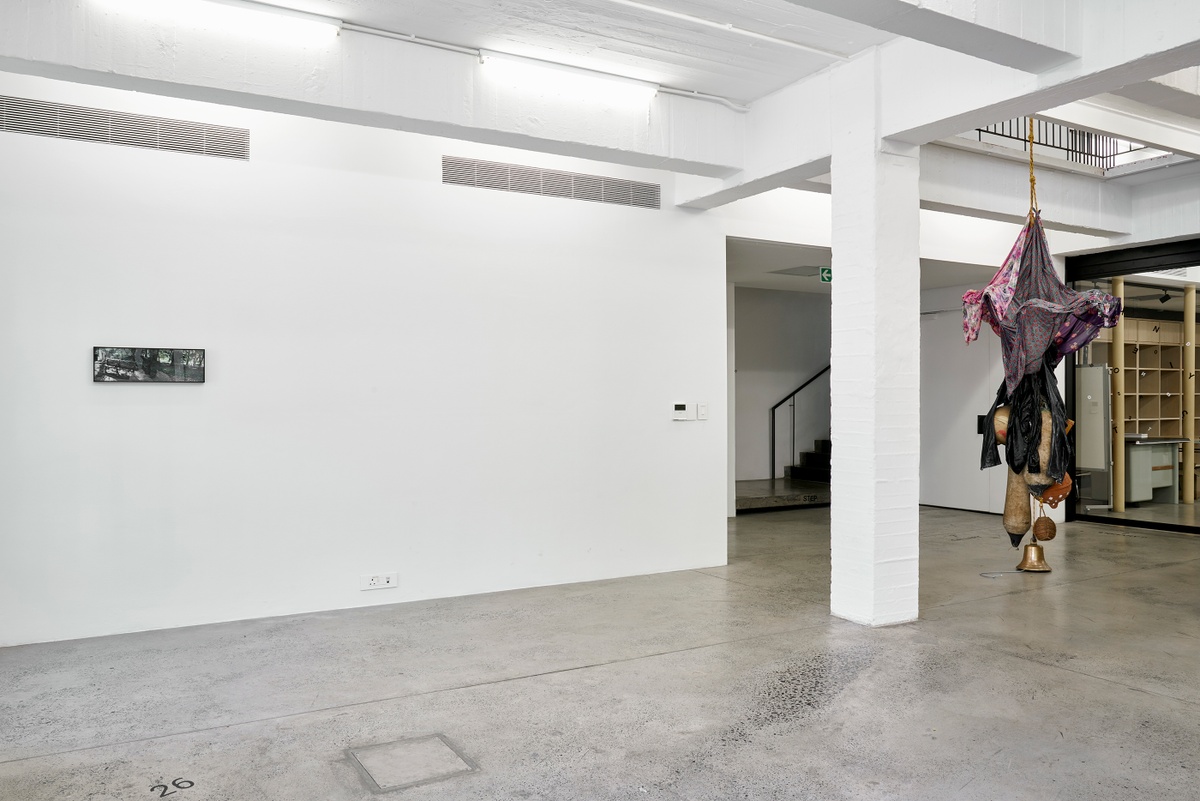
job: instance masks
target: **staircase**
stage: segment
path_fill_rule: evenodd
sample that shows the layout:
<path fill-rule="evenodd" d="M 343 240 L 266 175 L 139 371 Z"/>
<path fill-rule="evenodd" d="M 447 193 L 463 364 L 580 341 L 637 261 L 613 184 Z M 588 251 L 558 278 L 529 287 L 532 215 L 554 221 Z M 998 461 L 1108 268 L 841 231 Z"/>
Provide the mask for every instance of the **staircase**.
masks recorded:
<path fill-rule="evenodd" d="M 786 467 L 785 476 L 790 479 L 827 484 L 831 483 L 831 441 L 827 439 L 814 441 L 814 450 L 798 453 L 798 463 Z"/>
<path fill-rule="evenodd" d="M 814 442 L 814 450 L 799 455 L 798 463 L 785 467 L 785 478 L 777 478 L 776 445 L 776 413 L 780 407 L 789 404 L 790 452 L 796 454 L 796 396 L 819 378 L 830 371 L 830 366 L 826 365 L 794 390 L 772 406 L 769 412 L 770 421 L 769 438 L 770 478 L 755 480 L 740 480 L 736 482 L 736 511 L 762 511 L 811 506 L 827 506 L 831 503 L 830 440 L 818 440 Z"/>

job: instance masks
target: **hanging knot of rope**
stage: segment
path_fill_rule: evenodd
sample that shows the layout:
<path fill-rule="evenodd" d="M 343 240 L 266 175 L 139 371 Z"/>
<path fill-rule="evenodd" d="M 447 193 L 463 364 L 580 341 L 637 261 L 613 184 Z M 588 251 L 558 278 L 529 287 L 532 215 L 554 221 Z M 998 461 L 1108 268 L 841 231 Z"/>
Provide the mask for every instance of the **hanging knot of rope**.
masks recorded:
<path fill-rule="evenodd" d="M 1034 169 L 1034 120 L 1032 116 L 1027 118 L 1028 124 L 1029 175 L 1030 187 L 1030 205 L 1029 214 L 1032 219 L 1038 212 L 1036 192 L 1036 179 Z"/>

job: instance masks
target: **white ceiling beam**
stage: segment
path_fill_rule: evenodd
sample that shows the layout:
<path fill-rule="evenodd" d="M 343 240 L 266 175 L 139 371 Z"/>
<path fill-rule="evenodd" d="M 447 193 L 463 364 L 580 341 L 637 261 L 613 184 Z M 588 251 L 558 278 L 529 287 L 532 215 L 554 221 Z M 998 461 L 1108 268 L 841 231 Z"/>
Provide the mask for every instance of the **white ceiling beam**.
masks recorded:
<path fill-rule="evenodd" d="M 744 154 L 742 170 L 734 176 L 721 180 L 687 180 L 676 183 L 676 204 L 689 208 L 708 209 L 770 190 L 791 185 L 830 171 L 831 133 L 827 122 L 830 113 L 831 89 L 829 73 L 819 73 L 808 80 L 796 83 L 758 101 L 744 118 Z"/>
<path fill-rule="evenodd" d="M 884 47 L 885 62 L 881 77 L 893 88 L 883 96 L 884 129 L 890 137 L 916 144 L 937 140 L 981 126 L 1077 101 L 1200 63 L 1200 4 L 1192 0 L 1112 0 L 1109 10 L 1098 6 L 1079 18 L 1082 57 L 1036 76 L 910 40 L 899 40 Z M 936 75 L 937 91 L 921 93 L 920 86 Z"/>
<path fill-rule="evenodd" d="M 700 210 L 708 210 L 777 189 L 795 186 L 830 171 L 831 159 L 827 156 L 820 159 L 765 173 L 756 178 L 747 179 L 737 178 L 722 180 L 688 176 L 680 176 L 676 183 L 676 195 L 675 204 L 682 207 Z"/>
<path fill-rule="evenodd" d="M 881 128 L 887 137 L 919 146 L 994 123 L 1080 100 L 1200 62 L 1200 4 L 1190 0 L 1140 0 L 1136 3 L 1113 0 L 1107 14 L 1100 7 L 1078 20 L 1082 57 L 1038 75 L 911 39 L 899 39 L 881 46 Z M 779 176 L 810 178 L 829 153 L 827 125 L 812 122 L 827 119 L 832 103 L 856 102 L 854 98 L 828 96 L 828 71 L 791 86 L 753 104 L 746 120 L 747 161 L 757 158 L 756 166 L 700 190 L 690 186 L 690 195 L 681 192 L 678 199 L 681 204 L 706 209 L 765 188 L 780 186 Z M 774 141 L 770 157 L 752 143 Z M 1101 223 L 1094 230 L 1118 230 Z"/>
<path fill-rule="evenodd" d="M 216 31 L 109 11 L 103 4 L 73 0 L 5 0 L 0 3 L 0 70 L 164 95 L 618 163 L 723 178 L 741 170 L 743 113 L 717 103 L 662 92 L 639 106 L 597 102 L 587 91 L 544 87 L 498 78 L 475 56 L 347 30 L 323 44 L 266 43 L 234 31 Z"/>
<path fill-rule="evenodd" d="M 792 0 L 793 4 L 832 15 L 925 43 L 956 51 L 1011 68 L 1036 73 L 1064 64 L 1077 57 L 1077 43 L 1074 36 L 1079 0 L 969 0 Z"/>
<path fill-rule="evenodd" d="M 1200 120 L 1191 120 L 1121 98 L 1110 96 L 1101 96 L 1093 99 L 1079 101 L 1039 112 L 1038 117 L 1069 127 L 1129 140 L 1162 150 L 1194 158 L 1200 158 Z"/>
<path fill-rule="evenodd" d="M 1116 89 L 1111 93 L 1142 104 L 1188 117 L 1200 118 L 1200 67 L 1192 67 L 1145 81 Z"/>
<path fill-rule="evenodd" d="M 985 152 L 940 144 L 921 146 L 920 206 L 924 209 L 980 219 L 1021 224 L 1026 218 L 1029 196 L 1029 162 L 997 158 Z M 1037 194 L 1044 224 L 1049 229 L 1102 237 L 1127 236 L 1133 228 L 1132 187 L 1102 180 L 1099 176 L 1061 170 L 1039 169 L 1037 173 Z M 826 193 L 830 191 L 830 175 L 822 175 L 790 185 L 795 189 Z"/>
<path fill-rule="evenodd" d="M 1179 177 L 1133 187 L 1134 228 L 1130 235 L 1113 243 L 1122 245 L 1147 244 L 1189 238 L 1200 237 L 1200 182 L 1195 174 L 1187 174 Z"/>
<path fill-rule="evenodd" d="M 937 145 L 927 145 L 921 148 L 921 173 L 920 188 L 922 208 L 987 219 L 1019 223 L 1025 219 L 1029 203 L 1029 164 L 994 158 L 985 154 Z M 1037 195 L 1044 223 L 1049 229 L 1106 237 L 1130 234 L 1133 225 L 1132 187 L 1105 181 L 1096 177 L 1061 171 L 1040 170 L 1037 174 Z"/>
<path fill-rule="evenodd" d="M 472 55 L 433 49 L 349 31 L 327 45 L 265 47 L 253 39 L 212 31 L 166 26 L 104 11 L 98 4 L 73 0 L 5 0 L 0 3 L 0 69 L 142 91 L 679 172 L 676 202 L 694 208 L 707 208 L 828 172 L 831 148 L 828 121 L 834 103 L 856 103 L 857 97 L 831 97 L 828 70 L 755 102 L 748 114 L 692 98 L 660 95 L 646 108 L 597 110 L 589 98 L 490 83 Z M 898 39 L 881 47 L 880 129 L 887 137 L 922 145 L 989 123 L 1058 106 L 1200 63 L 1200 3 L 1190 0 L 1106 0 L 1075 20 L 1081 56 L 1039 75 L 912 39 Z M 954 6 L 961 0 L 931 0 L 921 7 Z M 870 6 L 875 0 L 845 0 L 846 7 Z M 979 9 L 998 5 L 979 1 Z"/>

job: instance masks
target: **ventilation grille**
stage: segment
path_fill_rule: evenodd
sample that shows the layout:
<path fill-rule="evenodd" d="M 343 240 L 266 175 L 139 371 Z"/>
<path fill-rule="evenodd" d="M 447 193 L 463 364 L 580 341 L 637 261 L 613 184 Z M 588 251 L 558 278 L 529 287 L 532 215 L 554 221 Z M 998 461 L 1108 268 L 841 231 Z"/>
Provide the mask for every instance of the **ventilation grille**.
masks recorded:
<path fill-rule="evenodd" d="M 443 156 L 442 163 L 443 183 L 582 200 L 655 209 L 660 208 L 661 190 L 660 185 L 601 176 L 563 172 L 517 165 Z"/>
<path fill-rule="evenodd" d="M 38 135 L 244 160 L 249 160 L 249 131 L 245 129 L 27 99 L 0 95 L 0 130 Z"/>

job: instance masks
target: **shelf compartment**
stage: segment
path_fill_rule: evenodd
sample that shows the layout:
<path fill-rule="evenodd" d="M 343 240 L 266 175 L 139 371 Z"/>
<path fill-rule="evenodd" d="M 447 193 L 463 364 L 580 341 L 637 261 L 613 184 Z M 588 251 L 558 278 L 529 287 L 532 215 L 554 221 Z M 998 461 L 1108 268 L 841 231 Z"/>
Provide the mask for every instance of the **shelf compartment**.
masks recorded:
<path fill-rule="evenodd" d="M 1165 395 L 1160 397 L 1160 418 L 1167 419 L 1179 420 L 1182 415 L 1182 395 L 1174 394 L 1176 395 Z"/>
<path fill-rule="evenodd" d="M 1111 366 L 1110 355 L 1111 346 L 1107 343 L 1094 340 L 1088 347 L 1088 353 L 1089 363 L 1093 365 L 1107 365 Z"/>
<path fill-rule="evenodd" d="M 1161 324 L 1153 320 L 1144 320 L 1128 321 L 1126 323 L 1133 322 L 1137 323 L 1133 327 L 1136 332 L 1136 338 L 1139 343 L 1158 343 L 1160 339 Z"/>
<path fill-rule="evenodd" d="M 1160 371 L 1152 368 L 1148 369 L 1139 368 L 1138 373 L 1138 381 L 1137 385 L 1139 394 L 1156 394 L 1160 392 L 1161 380 Z"/>
<path fill-rule="evenodd" d="M 1160 324 L 1159 341 L 1164 344 L 1180 345 L 1183 341 L 1182 335 L 1183 325 L 1181 322 L 1164 322 Z"/>
<path fill-rule="evenodd" d="M 1160 411 L 1160 397 L 1155 393 L 1154 395 L 1139 395 L 1137 402 L 1137 417 L 1141 420 L 1152 420 L 1156 421 L 1161 416 Z"/>

